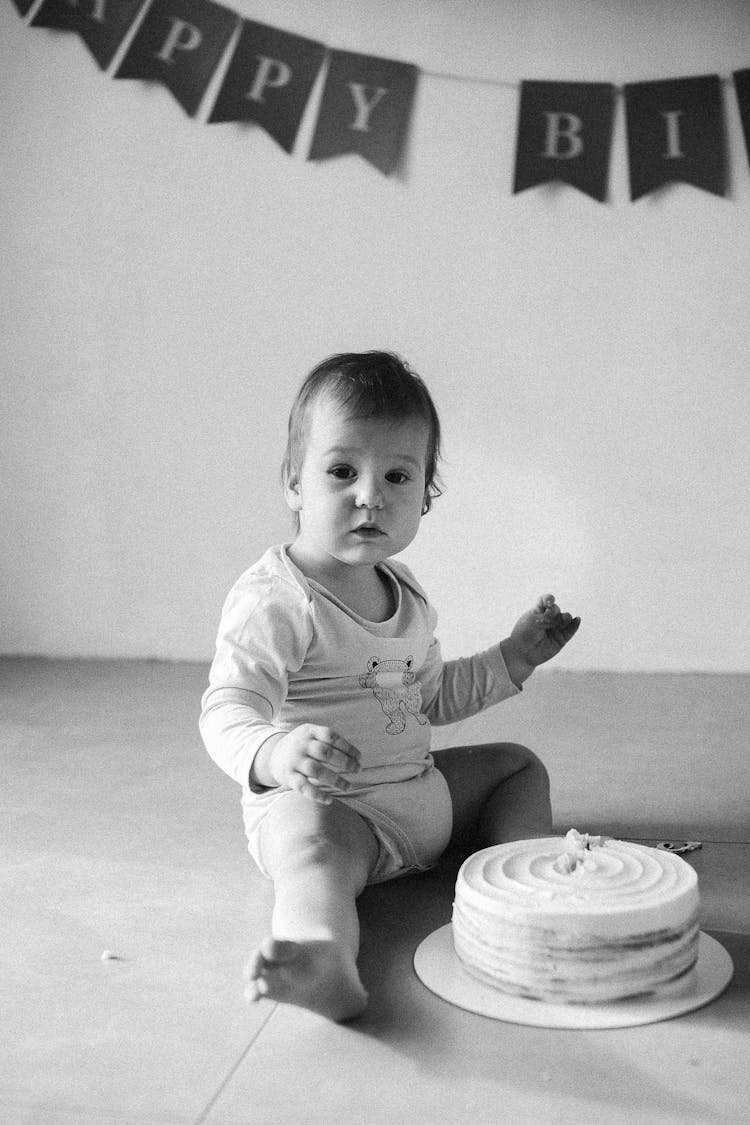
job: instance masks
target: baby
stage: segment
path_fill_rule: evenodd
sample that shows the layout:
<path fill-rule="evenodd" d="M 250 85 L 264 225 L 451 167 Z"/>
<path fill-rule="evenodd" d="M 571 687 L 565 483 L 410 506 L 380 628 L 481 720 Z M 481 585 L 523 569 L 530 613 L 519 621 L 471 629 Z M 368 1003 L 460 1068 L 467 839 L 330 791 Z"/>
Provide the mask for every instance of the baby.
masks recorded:
<path fill-rule="evenodd" d="M 368 998 L 358 972 L 359 928 L 356 900 L 365 885 L 432 868 L 451 841 L 475 848 L 552 832 L 548 777 L 540 760 L 524 746 L 502 743 L 430 751 L 430 725 L 452 723 L 515 694 L 536 667 L 557 654 L 577 630 L 581 620 L 559 610 L 552 595 L 545 596 L 515 624 L 508 638 L 474 657 L 444 661 L 435 635 L 436 615 L 418 581 L 396 556 L 410 544 L 439 489 L 440 424 L 425 383 L 394 354 L 372 352 L 335 355 L 315 368 L 302 385 L 291 411 L 283 477 L 286 501 L 297 517 L 293 543 L 272 548 L 237 580 L 225 603 L 200 722 L 202 737 L 213 760 L 242 786 L 243 813 L 251 855 L 275 886 L 271 933 L 253 954 L 246 970 L 249 996 L 293 1003 L 340 1022 L 360 1015 Z"/>

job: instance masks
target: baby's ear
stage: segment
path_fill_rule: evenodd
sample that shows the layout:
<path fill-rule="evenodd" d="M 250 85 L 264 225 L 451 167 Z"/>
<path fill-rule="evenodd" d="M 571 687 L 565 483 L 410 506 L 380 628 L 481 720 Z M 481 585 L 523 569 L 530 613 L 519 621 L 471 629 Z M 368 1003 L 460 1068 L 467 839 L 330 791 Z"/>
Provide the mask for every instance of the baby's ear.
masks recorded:
<path fill-rule="evenodd" d="M 285 499 L 289 508 L 293 511 L 300 511 L 302 507 L 301 489 L 299 479 L 295 473 L 291 473 L 287 479 L 284 486 Z"/>

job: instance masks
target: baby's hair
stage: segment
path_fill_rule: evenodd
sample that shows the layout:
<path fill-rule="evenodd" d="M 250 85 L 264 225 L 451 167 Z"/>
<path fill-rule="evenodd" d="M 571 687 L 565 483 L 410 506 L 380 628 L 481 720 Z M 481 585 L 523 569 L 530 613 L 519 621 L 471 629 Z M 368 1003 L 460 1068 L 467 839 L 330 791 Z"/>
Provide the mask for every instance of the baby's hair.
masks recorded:
<path fill-rule="evenodd" d="M 321 362 L 309 373 L 298 391 L 289 416 L 287 446 L 282 467 L 282 480 L 286 486 L 301 467 L 305 449 L 308 421 L 313 405 L 321 395 L 326 395 L 354 418 L 374 418 L 401 421 L 417 418 L 424 421 L 428 428 L 423 515 L 431 509 L 433 499 L 442 493 L 438 472 L 441 438 L 439 417 L 431 397 L 422 379 L 396 354 L 381 351 L 335 354 Z"/>

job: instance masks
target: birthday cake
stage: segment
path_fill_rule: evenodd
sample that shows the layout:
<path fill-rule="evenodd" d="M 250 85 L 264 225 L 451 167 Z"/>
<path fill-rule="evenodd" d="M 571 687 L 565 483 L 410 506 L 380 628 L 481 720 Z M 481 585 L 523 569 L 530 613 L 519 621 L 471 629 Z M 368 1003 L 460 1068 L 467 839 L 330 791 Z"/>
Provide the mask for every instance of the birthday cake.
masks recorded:
<path fill-rule="evenodd" d="M 556 1004 L 599 1004 L 627 998 L 669 995 L 685 986 L 698 957 L 698 892 L 696 871 L 679 856 L 647 846 L 570 831 L 567 836 L 525 840 L 491 847 L 475 853 L 464 862 L 457 877 L 452 924 L 455 952 L 469 974 L 503 992 Z"/>

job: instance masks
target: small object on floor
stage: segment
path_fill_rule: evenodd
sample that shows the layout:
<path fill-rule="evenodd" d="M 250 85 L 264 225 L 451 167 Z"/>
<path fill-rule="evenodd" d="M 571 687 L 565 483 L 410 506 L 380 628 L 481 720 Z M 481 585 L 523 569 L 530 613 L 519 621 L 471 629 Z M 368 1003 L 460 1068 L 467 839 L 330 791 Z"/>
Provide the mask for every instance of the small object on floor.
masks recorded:
<path fill-rule="evenodd" d="M 691 852 L 702 848 L 702 842 L 696 841 L 662 841 L 657 844 L 657 849 L 668 851 L 679 855 Z"/>
<path fill-rule="evenodd" d="M 111 950 L 105 949 L 100 956 L 102 961 L 114 960 L 118 961 L 123 959 L 120 956 L 112 952 Z"/>

